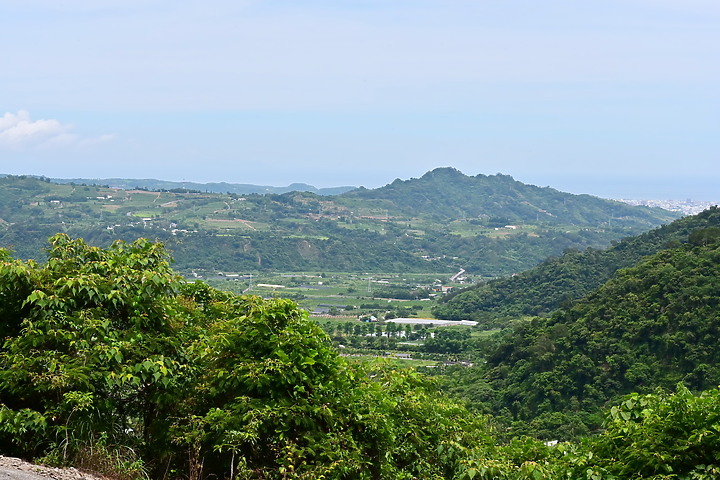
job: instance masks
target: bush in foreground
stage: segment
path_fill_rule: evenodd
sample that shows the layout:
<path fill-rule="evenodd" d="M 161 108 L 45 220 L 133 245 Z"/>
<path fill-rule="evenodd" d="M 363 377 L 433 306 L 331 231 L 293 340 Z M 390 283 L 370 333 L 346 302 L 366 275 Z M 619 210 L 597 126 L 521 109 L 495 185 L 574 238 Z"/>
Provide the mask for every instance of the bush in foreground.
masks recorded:
<path fill-rule="evenodd" d="M 290 301 L 235 295 L 215 290 L 202 283 L 185 284 L 171 269 L 163 246 L 142 239 L 130 244 L 119 242 L 104 250 L 60 234 L 50 238 L 49 259 L 45 265 L 14 260 L 4 251 L 0 262 L 1 332 L 5 340 L 0 352 L 0 452 L 67 463 L 80 462 L 116 474 L 141 471 L 153 478 L 339 478 L 448 478 L 454 476 L 458 458 L 437 448 L 449 442 L 465 447 L 482 442 L 485 426 L 461 407 L 437 394 L 428 381 L 414 372 L 375 367 L 351 367 L 334 352 L 324 332 Z"/>

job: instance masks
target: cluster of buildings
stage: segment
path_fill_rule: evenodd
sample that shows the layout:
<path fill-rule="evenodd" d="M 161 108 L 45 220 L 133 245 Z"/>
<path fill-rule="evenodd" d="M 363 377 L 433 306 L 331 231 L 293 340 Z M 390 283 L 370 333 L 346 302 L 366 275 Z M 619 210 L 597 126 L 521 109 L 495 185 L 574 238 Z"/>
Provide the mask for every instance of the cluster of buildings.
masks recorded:
<path fill-rule="evenodd" d="M 697 201 L 689 199 L 683 201 L 679 200 L 642 200 L 620 199 L 617 200 L 634 206 L 639 206 L 658 207 L 666 210 L 680 212 L 686 215 L 695 215 L 707 209 L 712 206 L 720 204 L 720 202 Z"/>

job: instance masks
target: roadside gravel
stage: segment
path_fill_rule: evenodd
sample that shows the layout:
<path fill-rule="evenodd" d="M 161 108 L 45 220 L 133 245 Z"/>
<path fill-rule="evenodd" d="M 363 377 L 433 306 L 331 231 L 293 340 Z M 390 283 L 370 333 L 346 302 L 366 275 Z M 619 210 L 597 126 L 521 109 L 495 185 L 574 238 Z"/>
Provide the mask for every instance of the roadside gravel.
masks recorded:
<path fill-rule="evenodd" d="M 0 456 L 0 480 L 46 480 L 50 479 L 55 480 L 104 480 L 103 477 L 93 475 L 81 472 L 74 468 L 57 468 L 35 465 L 17 458 Z"/>

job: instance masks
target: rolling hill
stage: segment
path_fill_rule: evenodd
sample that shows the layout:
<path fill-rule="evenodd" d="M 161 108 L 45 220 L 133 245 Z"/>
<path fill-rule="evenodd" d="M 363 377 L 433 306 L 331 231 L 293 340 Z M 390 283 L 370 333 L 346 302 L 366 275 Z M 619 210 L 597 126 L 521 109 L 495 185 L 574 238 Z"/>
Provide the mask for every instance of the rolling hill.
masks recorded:
<path fill-rule="evenodd" d="M 113 188 L 128 189 L 135 189 L 139 188 L 156 191 L 164 190 L 171 191 L 181 191 L 186 190 L 200 192 L 226 194 L 280 194 L 297 191 L 314 193 L 318 195 L 338 195 L 357 188 L 352 186 L 345 186 L 325 188 L 319 188 L 303 183 L 294 183 L 284 187 L 268 186 L 249 184 L 242 184 L 223 182 L 216 182 L 204 183 L 184 181 L 180 182 L 151 179 L 137 179 L 115 178 L 96 179 L 78 178 L 67 179 L 51 178 L 53 182 L 62 184 L 95 185 L 106 185 Z"/>
<path fill-rule="evenodd" d="M 470 287 L 443 298 L 433 311 L 437 317 L 447 319 L 473 319 L 491 326 L 506 323 L 500 319 L 528 315 L 545 315 L 558 308 L 563 304 L 582 297 L 608 280 L 618 269 L 632 266 L 645 257 L 670 246 L 688 242 L 690 236 L 693 231 L 720 226 L 720 211 L 714 207 L 697 215 L 683 218 L 635 237 L 626 238 L 603 250 L 592 249 L 567 251 L 562 256 L 551 258 L 528 270 L 511 277 L 499 279 Z"/>
<path fill-rule="evenodd" d="M 405 215 L 409 217 L 433 218 L 437 221 L 470 220 L 485 220 L 489 225 L 502 227 L 508 224 L 526 224 L 569 225 L 590 227 L 619 225 L 626 227 L 643 228 L 657 222 L 659 217 L 668 221 L 666 214 L 656 209 L 639 210 L 622 202 L 608 200 L 588 195 L 577 195 L 566 193 L 547 187 L 542 188 L 517 181 L 507 174 L 467 176 L 455 168 L 444 167 L 435 169 L 416 179 L 404 180 L 397 179 L 390 184 L 374 190 L 360 188 L 341 195 L 338 201 L 349 205 L 351 199 L 360 199 L 379 209 L 385 208 L 397 215 Z"/>
<path fill-rule="evenodd" d="M 720 329 L 720 228 L 710 227 L 698 231 L 688 243 L 650 255 L 633 267 L 620 270 L 607 282 L 571 306 L 558 310 L 549 317 L 517 323 L 490 353 L 483 368 L 483 377 L 493 391 L 488 398 L 493 410 L 499 412 L 518 429 L 550 436 L 581 434 L 599 426 L 600 419 L 595 416 L 601 407 L 619 396 L 633 392 L 649 392 L 659 387 L 670 389 L 680 382 L 692 390 L 710 389 L 720 384 L 720 351 L 717 340 Z"/>
<path fill-rule="evenodd" d="M 418 179 L 399 180 L 375 190 L 359 189 L 337 195 L 322 196 L 314 193 L 296 191 L 280 194 L 227 194 L 181 190 L 120 189 L 105 185 L 61 184 L 42 178 L 5 176 L 0 181 L 0 246 L 11 248 L 19 258 L 42 258 L 46 239 L 57 231 L 84 238 L 92 244 L 107 245 L 116 239 L 133 240 L 141 236 L 165 242 L 179 270 L 252 271 L 400 271 L 453 273 L 462 267 L 473 275 L 496 277 L 522 271 L 569 248 L 603 247 L 618 239 L 645 231 L 678 217 L 676 213 L 644 207 L 633 207 L 607 200 L 526 185 L 502 175 L 469 177 L 452 168 L 435 169 Z"/>

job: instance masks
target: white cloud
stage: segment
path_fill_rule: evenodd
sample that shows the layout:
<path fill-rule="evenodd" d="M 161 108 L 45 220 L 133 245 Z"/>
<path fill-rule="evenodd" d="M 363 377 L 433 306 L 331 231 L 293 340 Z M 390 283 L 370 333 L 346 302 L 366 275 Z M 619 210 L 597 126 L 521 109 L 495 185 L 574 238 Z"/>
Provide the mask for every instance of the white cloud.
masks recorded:
<path fill-rule="evenodd" d="M 114 135 L 103 135 L 92 138 L 87 138 L 73 132 L 75 126 L 71 124 L 64 124 L 54 119 L 45 119 L 33 120 L 29 112 L 21 110 L 16 113 L 6 112 L 0 119 L 0 147 L 8 147 L 18 149 L 33 147 L 76 146 L 85 146 L 103 142 L 113 139 Z"/>

